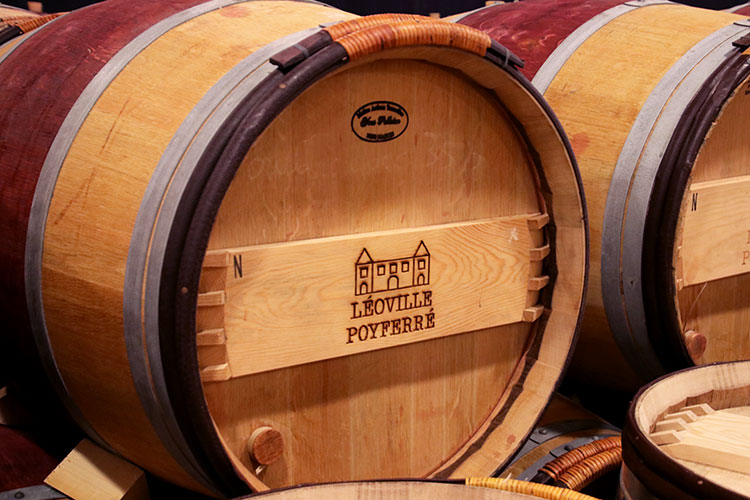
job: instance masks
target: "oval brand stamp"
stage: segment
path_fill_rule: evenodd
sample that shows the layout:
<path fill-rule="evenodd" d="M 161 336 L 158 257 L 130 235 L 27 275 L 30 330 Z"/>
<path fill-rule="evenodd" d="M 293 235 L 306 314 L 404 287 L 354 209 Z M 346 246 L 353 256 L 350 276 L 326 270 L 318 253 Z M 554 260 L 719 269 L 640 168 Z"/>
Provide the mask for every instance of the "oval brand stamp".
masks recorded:
<path fill-rule="evenodd" d="M 409 120 L 408 114 L 403 106 L 391 101 L 373 101 L 362 106 L 355 111 L 351 123 L 352 130 L 359 139 L 368 142 L 386 142 L 397 138 L 402 135 L 408 126 Z"/>

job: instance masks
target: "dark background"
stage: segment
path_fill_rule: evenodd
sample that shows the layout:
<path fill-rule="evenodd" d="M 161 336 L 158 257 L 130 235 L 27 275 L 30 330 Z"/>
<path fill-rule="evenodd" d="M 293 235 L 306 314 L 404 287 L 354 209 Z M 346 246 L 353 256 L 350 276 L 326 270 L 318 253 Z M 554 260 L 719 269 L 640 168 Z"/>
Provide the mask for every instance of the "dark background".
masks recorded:
<path fill-rule="evenodd" d="M 464 12 L 484 6 L 484 0 L 327 0 L 326 3 L 346 11 L 362 15 L 389 12 L 399 12 L 421 14 L 425 15 L 435 12 L 439 13 L 443 16 Z M 43 7 L 46 12 L 57 12 L 73 10 L 95 2 L 96 0 L 42 0 Z M 681 3 L 696 6 L 715 9 L 725 9 L 745 2 L 748 0 L 677 0 Z M 28 5 L 26 0 L 1 0 L 4 3 L 24 8 Z"/>

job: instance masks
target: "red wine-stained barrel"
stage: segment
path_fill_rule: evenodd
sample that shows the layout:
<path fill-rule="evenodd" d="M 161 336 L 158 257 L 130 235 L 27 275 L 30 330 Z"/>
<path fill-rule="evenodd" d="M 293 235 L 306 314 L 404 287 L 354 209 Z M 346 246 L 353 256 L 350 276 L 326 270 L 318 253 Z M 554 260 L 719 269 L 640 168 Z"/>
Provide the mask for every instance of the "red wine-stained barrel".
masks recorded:
<path fill-rule="evenodd" d="M 662 374 L 696 364 L 750 358 L 750 293 L 750 241 L 747 227 L 722 221 L 746 219 L 750 212 L 746 191 L 750 184 L 750 143 L 745 138 L 747 97 L 750 21 L 734 14 L 690 7 L 663 1 L 592 1 L 527 0 L 509 4 L 498 4 L 457 16 L 453 20 L 482 30 L 528 62 L 522 71 L 549 101 L 569 135 L 581 169 L 589 203 L 592 237 L 591 287 L 573 372 L 588 381 L 631 389 Z"/>
<path fill-rule="evenodd" d="M 1 228 L 8 241 L 0 251 L 3 278 L 0 300 L 19 351 L 38 350 L 47 375 L 69 410 L 92 439 L 159 476 L 194 490 L 224 496 L 309 482 L 401 477 L 449 478 L 492 474 L 515 452 L 547 404 L 566 366 L 579 326 L 587 272 L 587 222 L 579 175 L 565 134 L 543 99 L 518 71 L 519 60 L 485 34 L 464 26 L 411 15 L 355 16 L 315 2 L 213 0 L 208 2 L 113 0 L 64 15 L 22 42 L 0 64 L 0 98 Z"/>
<path fill-rule="evenodd" d="M 750 16 L 750 2 L 746 3 L 742 3 L 726 10 L 733 13 L 740 15 L 746 16 Z"/>
<path fill-rule="evenodd" d="M 57 465 L 59 461 L 36 442 L 30 434 L 23 431 L 2 425 L 0 425 L 0 481 L 0 493 L 18 489 L 42 485 L 46 477 Z"/>
<path fill-rule="evenodd" d="M 642 388 L 631 402 L 623 432 L 623 467 L 620 483 L 621 494 L 617 498 L 640 500 L 664 499 L 685 500 L 705 500 L 714 499 L 743 500 L 748 498 L 747 428 L 750 423 L 750 360 L 694 367 L 667 375 Z"/>

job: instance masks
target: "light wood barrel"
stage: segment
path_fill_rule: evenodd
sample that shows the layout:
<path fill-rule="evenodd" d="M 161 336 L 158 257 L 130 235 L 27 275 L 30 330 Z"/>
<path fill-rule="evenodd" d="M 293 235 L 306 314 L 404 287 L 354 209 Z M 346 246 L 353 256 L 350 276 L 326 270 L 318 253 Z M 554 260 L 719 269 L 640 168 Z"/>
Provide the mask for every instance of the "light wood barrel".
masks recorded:
<path fill-rule="evenodd" d="M 461 477 L 492 474 L 519 446 L 548 402 L 566 364 L 580 319 L 587 263 L 586 215 L 577 170 L 562 129 L 539 94 L 518 74 L 516 57 L 475 29 L 413 16 L 381 16 L 362 19 L 314 2 L 213 0 L 157 2 L 114 0 L 63 16 L 24 43 L 0 64 L 0 82 L 34 56 L 45 63 L 11 80 L 0 115 L 0 128 L 14 147 L 0 150 L 0 180 L 10 193 L 0 221 L 10 241 L 0 250 L 6 286 L 0 300 L 20 332 L 28 320 L 48 373 L 71 412 L 94 439 L 161 477 L 200 491 L 227 495 L 309 482 L 398 477 Z"/>
<path fill-rule="evenodd" d="M 697 364 L 750 358 L 750 229 L 740 222 L 750 213 L 750 144 L 744 131 L 749 108 L 747 51 L 750 23 L 735 14 L 693 8 L 663 1 L 615 1 L 531 0 L 492 6 L 457 17 L 458 22 L 484 30 L 528 62 L 523 71 L 549 101 L 569 135 L 580 166 L 589 202 L 592 237 L 591 288 L 573 371 L 589 381 L 630 388 L 667 372 Z"/>
<path fill-rule="evenodd" d="M 509 465 L 501 472 L 500 477 L 539 482 L 551 483 L 549 476 L 540 471 L 546 464 L 574 449 L 607 438 L 620 436 L 620 430 L 562 395 L 556 394 L 538 422 L 537 426 Z"/>
<path fill-rule="evenodd" d="M 750 422 L 750 362 L 743 361 L 694 367 L 661 378 L 640 390 L 630 406 L 623 435 L 623 453 L 624 465 L 621 481 L 620 498 L 637 500 L 646 499 L 747 499 L 750 479 L 750 456 L 747 433 Z"/>
<path fill-rule="evenodd" d="M 245 497 L 246 499 L 257 498 L 270 500 L 325 499 L 336 500 L 340 499 L 355 500 L 359 499 L 376 500 L 453 500 L 457 498 L 472 500 L 532 500 L 540 497 L 487 488 L 457 484 L 426 481 L 380 481 L 348 483 L 325 484 L 292 488 Z"/>

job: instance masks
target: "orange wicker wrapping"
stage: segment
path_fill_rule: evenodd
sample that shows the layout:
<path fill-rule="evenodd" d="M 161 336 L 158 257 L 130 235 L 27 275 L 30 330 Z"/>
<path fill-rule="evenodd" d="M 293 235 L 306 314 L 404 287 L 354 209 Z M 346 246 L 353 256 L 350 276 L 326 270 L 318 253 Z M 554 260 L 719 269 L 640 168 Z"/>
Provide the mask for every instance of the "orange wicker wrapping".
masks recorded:
<path fill-rule="evenodd" d="M 345 36 L 337 40 L 344 48 L 351 59 L 356 59 L 386 48 L 392 48 L 408 45 L 419 45 L 450 46 L 469 51 L 483 56 L 491 44 L 491 39 L 480 31 L 457 24 L 420 22 L 408 21 L 370 27 Z"/>
<path fill-rule="evenodd" d="M 579 491 L 594 481 L 607 473 L 617 469 L 622 463 L 622 448 L 618 447 L 589 457 L 581 462 L 572 466 L 558 477 L 558 481 L 573 490 Z"/>
<path fill-rule="evenodd" d="M 560 476 L 570 468 L 582 462 L 586 459 L 594 456 L 603 452 L 615 449 L 621 449 L 621 438 L 618 436 L 601 439 L 574 449 L 566 453 L 544 465 L 540 470 L 549 475 L 552 479 L 559 480 Z"/>

